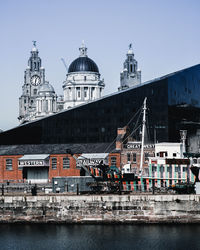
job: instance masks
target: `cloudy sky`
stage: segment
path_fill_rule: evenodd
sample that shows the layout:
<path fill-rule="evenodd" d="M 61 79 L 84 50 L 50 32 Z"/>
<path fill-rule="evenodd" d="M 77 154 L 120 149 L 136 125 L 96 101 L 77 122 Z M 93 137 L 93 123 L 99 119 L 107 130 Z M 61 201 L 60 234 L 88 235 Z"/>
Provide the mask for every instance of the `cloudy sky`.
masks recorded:
<path fill-rule="evenodd" d="M 200 1 L 196 0 L 102 0 L 78 0 L 74 1 L 62 0 L 1 0 L 0 5 L 0 29 L 1 33 L 0 44 L 1 51 L 0 70 L 0 85 L 1 89 L 0 104 L 0 128 L 5 130 L 18 125 L 18 100 L 22 92 L 23 78 L 32 45 L 32 40 L 36 40 L 43 66 L 46 71 L 46 78 L 54 87 L 58 95 L 62 93 L 62 84 L 65 79 L 66 72 L 60 58 L 64 57 L 68 66 L 79 54 L 78 49 L 83 39 L 88 47 L 88 56 L 97 63 L 102 77 L 105 81 L 106 86 L 104 94 L 108 94 L 117 91 L 119 84 L 119 76 L 128 47 L 128 43 L 133 43 L 135 57 L 142 72 L 142 82 L 200 63 Z"/>

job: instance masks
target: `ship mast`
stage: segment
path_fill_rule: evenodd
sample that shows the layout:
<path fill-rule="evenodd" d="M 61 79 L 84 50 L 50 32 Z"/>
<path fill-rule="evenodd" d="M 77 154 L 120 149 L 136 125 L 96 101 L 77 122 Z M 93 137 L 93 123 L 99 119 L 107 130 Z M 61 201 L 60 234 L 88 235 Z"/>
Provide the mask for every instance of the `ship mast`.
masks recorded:
<path fill-rule="evenodd" d="M 143 167 L 143 163 L 144 147 L 144 139 L 145 133 L 146 117 L 146 108 L 147 110 L 146 105 L 146 103 L 147 97 L 145 97 L 143 105 L 143 114 L 142 129 L 142 136 L 141 149 L 141 153 L 140 166 L 140 170 L 139 171 L 141 176 L 142 174 Z"/>

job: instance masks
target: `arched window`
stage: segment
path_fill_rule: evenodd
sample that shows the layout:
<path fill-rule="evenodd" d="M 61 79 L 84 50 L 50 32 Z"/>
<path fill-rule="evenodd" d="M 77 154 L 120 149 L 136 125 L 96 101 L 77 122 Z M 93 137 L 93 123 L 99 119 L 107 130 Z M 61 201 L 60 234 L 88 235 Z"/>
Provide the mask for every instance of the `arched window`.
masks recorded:
<path fill-rule="evenodd" d="M 133 66 L 134 65 L 130 64 L 130 71 L 132 74 L 133 70 Z"/>
<path fill-rule="evenodd" d="M 70 159 L 68 157 L 64 157 L 66 158 L 63 158 L 63 169 L 66 169 L 70 168 Z"/>

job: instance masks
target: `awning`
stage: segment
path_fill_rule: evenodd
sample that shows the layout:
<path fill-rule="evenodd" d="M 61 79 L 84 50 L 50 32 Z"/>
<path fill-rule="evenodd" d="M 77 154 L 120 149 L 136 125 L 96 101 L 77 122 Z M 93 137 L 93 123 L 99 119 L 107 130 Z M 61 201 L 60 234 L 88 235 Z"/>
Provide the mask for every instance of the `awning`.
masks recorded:
<path fill-rule="evenodd" d="M 78 157 L 78 163 L 80 163 L 84 165 L 99 165 L 103 160 L 103 164 L 108 164 L 108 155 L 110 154 L 106 153 L 90 153 L 86 154 L 82 154 L 82 155 Z"/>
<path fill-rule="evenodd" d="M 30 155 L 25 155 L 18 159 L 21 160 L 44 160 L 48 158 L 49 156 L 49 154 L 34 154 Z"/>
<path fill-rule="evenodd" d="M 18 159 L 18 166 L 21 167 L 36 167 L 49 166 L 49 154 L 35 154 L 33 155 L 25 155 L 22 157 Z"/>

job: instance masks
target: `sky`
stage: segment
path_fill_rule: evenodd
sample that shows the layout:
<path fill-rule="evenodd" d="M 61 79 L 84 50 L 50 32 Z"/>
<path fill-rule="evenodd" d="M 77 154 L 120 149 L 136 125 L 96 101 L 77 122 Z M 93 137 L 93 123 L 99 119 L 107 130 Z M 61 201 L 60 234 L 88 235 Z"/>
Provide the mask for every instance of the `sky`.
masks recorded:
<path fill-rule="evenodd" d="M 194 0 L 96 0 L 78 0 L 74 1 L 62 0 L 0 0 L 0 29 L 1 33 L 0 42 L 1 53 L 0 68 L 0 129 L 6 130 L 19 125 L 17 118 L 19 113 L 19 98 L 22 93 L 24 74 L 29 58 L 33 40 L 37 40 L 37 46 L 46 74 L 46 78 L 53 86 L 57 94 L 63 94 L 62 85 L 66 75 L 66 70 L 60 58 L 65 58 L 67 66 L 79 56 L 79 48 L 83 39 L 88 49 L 88 56 L 95 61 L 99 68 L 100 73 L 106 84 L 104 95 L 116 92 L 120 84 L 119 80 L 120 72 L 123 68 L 123 63 L 125 59 L 129 44 L 132 43 L 135 57 L 142 72 L 142 82 L 185 68 L 195 65 L 200 63 L 200 0 Z"/>

